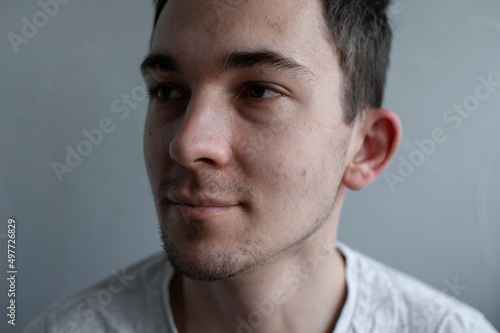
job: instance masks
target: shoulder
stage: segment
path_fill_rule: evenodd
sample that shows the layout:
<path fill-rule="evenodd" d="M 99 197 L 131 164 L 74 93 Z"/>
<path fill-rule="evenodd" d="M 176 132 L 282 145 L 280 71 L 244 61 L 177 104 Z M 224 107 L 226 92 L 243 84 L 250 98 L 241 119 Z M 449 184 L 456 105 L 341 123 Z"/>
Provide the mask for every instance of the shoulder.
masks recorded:
<path fill-rule="evenodd" d="M 55 303 L 47 310 L 36 318 L 25 331 L 25 333 L 37 332 L 52 332 L 56 333 L 65 332 L 77 333 L 90 332 L 137 332 L 137 326 L 144 322 L 154 323 L 164 316 L 161 282 L 163 278 L 171 269 L 165 261 L 163 253 L 158 253 L 122 270 L 112 270 L 111 275 L 94 285 L 69 297 L 63 299 Z"/>
<path fill-rule="evenodd" d="M 439 291 L 418 280 L 351 249 L 343 244 L 338 245 L 346 258 L 348 279 L 348 292 L 355 293 L 356 303 L 353 313 L 352 326 L 360 331 L 371 331 L 375 326 L 378 330 L 373 332 L 406 332 L 410 333 L 423 332 L 449 333 L 471 332 L 492 333 L 496 332 L 481 313 L 464 303 L 457 300 L 465 291 L 467 287 L 461 284 L 457 278 L 443 281 L 443 289 Z M 354 285 L 349 289 L 349 284 Z"/>

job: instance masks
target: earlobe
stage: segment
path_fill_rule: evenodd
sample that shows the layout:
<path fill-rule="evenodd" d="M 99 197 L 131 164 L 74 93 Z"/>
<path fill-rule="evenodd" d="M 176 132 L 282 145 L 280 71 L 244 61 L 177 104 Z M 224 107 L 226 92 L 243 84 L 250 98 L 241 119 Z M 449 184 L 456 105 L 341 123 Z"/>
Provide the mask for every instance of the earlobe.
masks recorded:
<path fill-rule="evenodd" d="M 342 180 L 344 185 L 351 190 L 358 190 L 364 188 L 376 179 L 386 168 L 389 164 L 398 148 L 402 137 L 402 128 L 401 123 L 398 117 L 393 111 L 386 109 L 371 109 L 364 118 L 357 120 L 362 123 L 357 127 L 354 135 L 358 136 L 360 143 L 353 155 L 350 162 L 347 166 Z"/>

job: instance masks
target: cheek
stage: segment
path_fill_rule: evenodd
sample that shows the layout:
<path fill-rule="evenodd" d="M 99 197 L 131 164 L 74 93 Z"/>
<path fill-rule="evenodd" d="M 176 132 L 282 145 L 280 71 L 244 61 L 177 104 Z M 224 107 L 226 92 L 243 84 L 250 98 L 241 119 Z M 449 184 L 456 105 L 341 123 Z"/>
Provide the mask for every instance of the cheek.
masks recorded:
<path fill-rule="evenodd" d="M 274 140 L 255 156 L 258 156 L 251 161 L 249 177 L 256 188 L 257 192 L 261 194 L 261 203 L 267 213 L 278 214 L 284 217 L 292 217 L 292 212 L 296 210 L 308 186 L 310 175 L 308 169 L 307 159 L 303 159 L 304 150 L 291 140 L 279 138 Z"/>
<path fill-rule="evenodd" d="M 159 175 L 159 170 L 165 169 L 165 165 L 169 160 L 169 139 L 168 133 L 171 133 L 171 129 L 162 127 L 157 125 L 154 125 L 156 122 L 148 117 L 145 125 L 143 143 L 144 157 L 149 176 L 156 179 Z"/>
<path fill-rule="evenodd" d="M 327 133 L 311 132 L 307 128 L 306 135 L 295 135 L 280 138 L 266 147 L 255 166 L 255 170 L 259 170 L 259 173 L 255 173 L 255 177 L 260 177 L 261 181 L 259 185 L 267 191 L 268 201 L 281 206 L 288 210 L 307 209 L 304 205 L 313 205 L 317 202 L 331 196 L 332 190 L 336 188 L 341 177 L 344 160 L 343 146 L 336 140 L 332 140 Z M 296 131 L 293 133 L 304 133 L 304 131 Z"/>
<path fill-rule="evenodd" d="M 144 157 L 148 170 L 152 168 L 152 164 L 153 166 L 151 158 L 152 154 L 151 153 L 153 150 L 153 139 L 152 141 L 153 131 L 146 125 L 144 130 L 143 145 L 143 149 Z"/>

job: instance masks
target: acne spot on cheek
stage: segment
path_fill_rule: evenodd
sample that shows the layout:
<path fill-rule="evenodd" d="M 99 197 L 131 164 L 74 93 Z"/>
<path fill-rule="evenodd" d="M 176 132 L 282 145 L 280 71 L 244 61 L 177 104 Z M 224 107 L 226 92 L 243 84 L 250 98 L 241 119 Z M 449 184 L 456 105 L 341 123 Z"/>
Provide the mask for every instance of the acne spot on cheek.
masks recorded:
<path fill-rule="evenodd" d="M 212 23 L 205 25 L 204 29 L 207 33 L 212 34 L 215 32 L 215 28 L 213 23 Z"/>
<path fill-rule="evenodd" d="M 304 178 L 307 174 L 307 170 L 305 169 L 303 169 L 302 174 L 302 175 Z"/>
<path fill-rule="evenodd" d="M 288 176 L 289 175 L 285 174 L 284 175 L 285 180 L 288 180 Z"/>

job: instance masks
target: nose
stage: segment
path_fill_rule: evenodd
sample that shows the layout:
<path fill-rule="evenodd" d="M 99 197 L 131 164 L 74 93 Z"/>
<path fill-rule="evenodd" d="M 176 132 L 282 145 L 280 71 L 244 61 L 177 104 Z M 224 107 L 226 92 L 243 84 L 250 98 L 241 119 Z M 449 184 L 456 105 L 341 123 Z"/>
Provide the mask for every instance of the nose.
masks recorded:
<path fill-rule="evenodd" d="M 231 136 L 230 119 L 230 115 L 218 100 L 216 96 L 211 96 L 207 93 L 199 96 L 192 95 L 183 118 L 179 123 L 179 127 L 175 128 L 176 134 L 170 144 L 169 149 L 170 158 L 174 161 L 185 167 L 193 169 L 208 166 L 219 168 L 227 164 L 230 160 L 231 150 L 229 141 Z"/>

